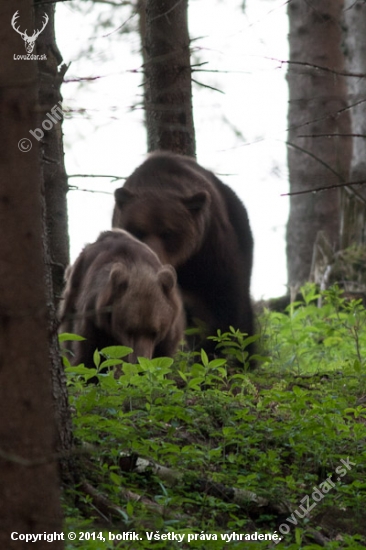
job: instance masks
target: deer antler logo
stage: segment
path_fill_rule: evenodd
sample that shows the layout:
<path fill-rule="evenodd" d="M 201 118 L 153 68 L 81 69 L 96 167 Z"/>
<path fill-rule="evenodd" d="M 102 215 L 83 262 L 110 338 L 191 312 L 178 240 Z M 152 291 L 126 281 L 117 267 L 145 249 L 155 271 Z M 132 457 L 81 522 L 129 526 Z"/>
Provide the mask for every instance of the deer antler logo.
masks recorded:
<path fill-rule="evenodd" d="M 23 34 L 16 26 L 16 21 L 19 16 L 19 10 L 17 10 L 12 19 L 11 24 L 14 30 L 19 33 L 25 42 L 26 53 L 32 53 L 35 45 L 35 41 L 44 29 L 49 21 L 49 17 L 45 12 L 44 19 L 42 29 L 34 31 L 32 36 L 27 36 L 27 28 Z"/>

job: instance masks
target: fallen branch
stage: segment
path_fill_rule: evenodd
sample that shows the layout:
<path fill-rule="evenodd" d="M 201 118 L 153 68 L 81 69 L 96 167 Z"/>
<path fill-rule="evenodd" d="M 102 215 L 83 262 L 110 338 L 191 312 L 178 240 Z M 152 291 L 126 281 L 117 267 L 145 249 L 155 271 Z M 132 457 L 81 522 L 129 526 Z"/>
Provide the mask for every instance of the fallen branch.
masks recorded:
<path fill-rule="evenodd" d="M 113 503 L 106 497 L 101 493 L 95 489 L 92 485 L 85 481 L 81 483 L 80 488 L 86 495 L 90 496 L 95 509 L 102 518 L 108 523 L 112 523 L 111 518 L 117 516 L 120 520 L 127 516 L 126 511 L 117 505 Z"/>
<path fill-rule="evenodd" d="M 220 499 L 226 502 L 231 502 L 245 508 L 252 513 L 258 513 L 259 509 L 265 507 L 270 509 L 278 513 L 288 513 L 289 507 L 280 502 L 270 503 L 267 499 L 259 496 L 252 491 L 232 487 L 228 487 L 222 484 L 205 479 L 199 478 L 189 483 L 189 489 L 193 491 L 198 491 Z M 169 486 L 173 486 L 184 480 L 184 474 L 176 470 L 158 464 L 150 460 L 137 457 L 133 457 L 127 453 L 120 453 L 120 466 L 123 471 L 131 471 L 142 474 L 148 472 L 152 472 Z M 128 465 L 127 469 L 123 469 Z"/>

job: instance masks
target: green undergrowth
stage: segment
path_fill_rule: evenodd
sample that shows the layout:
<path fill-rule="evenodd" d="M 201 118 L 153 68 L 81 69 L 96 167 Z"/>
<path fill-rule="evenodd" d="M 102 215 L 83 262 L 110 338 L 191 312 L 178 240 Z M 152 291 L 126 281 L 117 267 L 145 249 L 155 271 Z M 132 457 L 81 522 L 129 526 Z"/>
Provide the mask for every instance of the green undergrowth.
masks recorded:
<path fill-rule="evenodd" d="M 76 548 L 103 550 L 115 548 L 218 549 L 280 548 L 285 549 L 364 549 L 366 542 L 366 449 L 366 312 L 359 301 L 346 302 L 337 288 L 323 293 L 321 308 L 315 287 L 309 286 L 303 289 L 304 300 L 292 305 L 283 313 L 265 311 L 260 318 L 261 331 L 257 343 L 256 369 L 250 370 L 246 349 L 251 340 L 236 331 L 218 335 L 217 340 L 228 359 L 209 359 L 206 354 L 180 353 L 176 360 L 161 358 L 150 360 L 140 358 L 137 366 L 122 362 L 130 350 L 122 347 L 107 348 L 94 355 L 96 368 L 73 367 L 65 360 L 82 481 L 81 485 L 65 490 L 65 532 L 83 533 L 83 539 L 65 543 L 67 549 Z M 137 533 L 141 540 L 116 540 L 127 532 Z M 261 540 L 258 536 L 275 532 L 282 541 Z M 97 376 L 99 384 L 87 383 L 88 378 Z M 114 375 L 114 367 L 121 369 L 119 378 Z M 256 533 L 257 539 L 244 539 Z"/>

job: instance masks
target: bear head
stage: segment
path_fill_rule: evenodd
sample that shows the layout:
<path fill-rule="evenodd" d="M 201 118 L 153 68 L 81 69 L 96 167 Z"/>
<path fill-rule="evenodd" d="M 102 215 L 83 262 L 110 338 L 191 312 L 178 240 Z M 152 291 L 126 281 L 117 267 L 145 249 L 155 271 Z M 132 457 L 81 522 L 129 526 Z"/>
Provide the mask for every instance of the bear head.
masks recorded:
<path fill-rule="evenodd" d="M 165 188 L 163 193 L 153 190 L 139 191 L 123 187 L 115 190 L 115 209 L 113 217 L 113 226 L 123 228 L 150 247 L 158 256 L 161 262 L 171 264 L 175 267 L 182 265 L 199 250 L 204 239 L 210 215 L 210 194 L 206 191 L 194 192 L 186 196 L 182 196 L 171 190 Z"/>
<path fill-rule="evenodd" d="M 108 280 L 103 290 L 98 296 L 96 304 L 96 317 L 95 322 L 99 329 L 112 336 L 115 341 L 132 348 L 133 352 L 125 360 L 134 363 L 139 356 L 150 358 L 154 357 L 154 353 L 159 346 L 168 336 L 171 343 L 171 349 L 164 347 L 164 352 L 168 355 L 175 352 L 176 347 L 182 334 L 182 309 L 177 288 L 176 272 L 172 266 L 166 264 L 156 271 L 145 265 L 137 265 L 132 268 L 127 266 L 123 263 L 114 263 L 110 271 Z"/>

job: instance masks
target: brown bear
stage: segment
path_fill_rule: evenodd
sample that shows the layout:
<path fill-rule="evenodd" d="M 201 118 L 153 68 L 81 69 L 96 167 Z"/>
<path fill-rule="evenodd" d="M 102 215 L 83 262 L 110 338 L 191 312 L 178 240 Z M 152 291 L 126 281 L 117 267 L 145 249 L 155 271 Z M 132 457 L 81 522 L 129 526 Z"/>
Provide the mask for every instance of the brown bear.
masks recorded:
<path fill-rule="evenodd" d="M 133 348 L 133 353 L 124 360 L 135 363 L 138 356 L 150 358 L 161 356 L 173 356 L 183 335 L 185 321 L 182 302 L 176 282 L 176 273 L 172 265 L 163 265 L 152 250 L 125 231 L 116 230 L 102 232 L 96 242 L 89 244 L 84 248 L 72 267 L 68 269 L 66 276 L 67 281 L 60 310 L 61 332 L 73 332 L 85 337 L 85 341 L 73 342 L 72 349 L 74 353 L 73 364 L 83 363 L 88 367 L 93 367 L 93 354 L 95 349 L 113 345 L 123 345 Z"/>
<path fill-rule="evenodd" d="M 191 158 L 168 152 L 155 152 L 126 179 L 125 185 L 115 191 L 115 206 L 111 225 L 125 229 L 152 248 L 163 263 L 171 263 L 176 269 L 189 321 L 200 319 L 206 326 L 206 334 L 216 334 L 217 328 L 224 332 L 231 326 L 251 335 L 253 334 L 253 316 L 250 295 L 250 285 L 253 251 L 253 241 L 247 213 L 245 208 L 235 193 L 211 172 L 201 167 Z M 208 351 L 214 350 L 214 344 L 204 341 L 204 348 Z"/>

